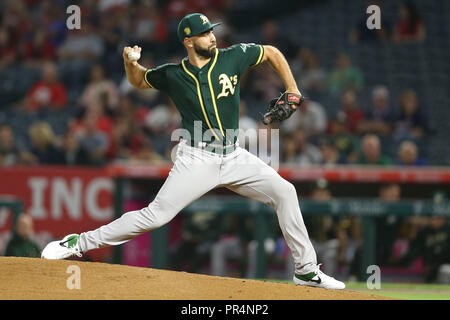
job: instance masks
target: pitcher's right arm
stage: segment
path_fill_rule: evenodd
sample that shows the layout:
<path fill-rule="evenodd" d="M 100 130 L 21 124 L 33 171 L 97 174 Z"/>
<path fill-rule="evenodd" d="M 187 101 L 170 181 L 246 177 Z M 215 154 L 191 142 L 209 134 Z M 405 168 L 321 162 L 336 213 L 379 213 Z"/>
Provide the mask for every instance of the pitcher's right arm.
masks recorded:
<path fill-rule="evenodd" d="M 127 77 L 129 81 L 132 85 L 138 89 L 146 89 L 151 88 L 146 82 L 144 78 L 147 68 L 140 65 L 137 61 L 133 61 L 128 58 L 128 53 L 132 50 L 139 52 L 141 52 L 141 48 L 137 46 L 132 47 L 124 47 L 123 54 L 124 64 Z"/>

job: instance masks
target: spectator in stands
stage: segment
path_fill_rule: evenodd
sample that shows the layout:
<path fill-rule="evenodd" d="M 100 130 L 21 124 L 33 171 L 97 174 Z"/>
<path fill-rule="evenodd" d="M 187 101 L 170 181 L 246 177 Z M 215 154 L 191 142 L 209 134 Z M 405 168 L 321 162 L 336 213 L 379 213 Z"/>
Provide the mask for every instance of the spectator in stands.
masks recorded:
<path fill-rule="evenodd" d="M 37 22 L 37 24 L 46 29 L 49 37 L 53 45 L 57 48 L 61 45 L 65 38 L 68 32 L 72 32 L 67 27 L 67 12 L 66 14 L 67 6 L 61 3 L 55 6 L 51 6 L 49 1 L 48 4 L 47 10 L 42 10 L 44 11 L 40 17 L 40 21 Z M 40 6 L 36 2 L 36 7 Z"/>
<path fill-rule="evenodd" d="M 97 104 L 104 105 L 106 113 L 113 112 L 117 107 L 119 103 L 119 94 L 118 89 L 114 82 L 108 79 L 105 74 L 105 68 L 100 64 L 96 64 L 92 66 L 90 74 L 90 80 L 85 88 L 83 93 L 80 99 L 80 104 L 85 107 L 91 104 Z"/>
<path fill-rule="evenodd" d="M 113 131 L 113 121 L 111 117 L 106 113 L 104 105 L 93 102 L 80 111 L 76 119 L 69 124 L 69 130 L 74 131 L 77 136 L 83 135 L 85 130 L 86 130 L 85 126 L 84 119 L 89 118 L 94 119 L 96 129 L 97 129 L 105 133 L 109 140 L 111 139 Z"/>
<path fill-rule="evenodd" d="M 31 147 L 30 152 L 32 156 L 30 161 L 34 164 L 42 164 L 46 165 L 51 164 L 56 164 L 60 162 L 61 156 L 61 150 L 57 146 L 57 142 L 52 128 L 49 123 L 42 121 L 33 124 L 29 129 L 29 135 L 31 143 Z"/>
<path fill-rule="evenodd" d="M 394 137 L 398 140 L 404 140 L 406 139 L 417 140 L 423 137 L 429 130 L 428 118 L 419 108 L 419 104 L 416 92 L 412 90 L 406 90 L 401 93 L 400 100 L 400 114 L 396 117 L 395 132 Z"/>
<path fill-rule="evenodd" d="M 321 157 L 322 159 L 321 164 L 325 166 L 332 166 L 340 164 L 345 164 L 347 163 L 347 159 L 341 154 L 340 154 L 338 149 L 334 143 L 328 139 L 322 138 L 319 142 L 319 146 L 321 153 Z"/>
<path fill-rule="evenodd" d="M 111 78 L 115 80 L 121 78 L 123 72 L 122 61 L 122 57 L 117 53 L 122 43 L 122 32 L 120 22 L 121 21 L 119 12 L 115 11 L 112 9 L 109 11 L 99 13 L 99 33 L 104 42 L 104 50 L 102 56 L 102 63 L 108 66 L 108 72 Z M 125 11 L 125 8 L 120 9 Z M 130 41 L 132 39 L 126 39 Z"/>
<path fill-rule="evenodd" d="M 167 6 L 167 14 L 169 19 L 179 20 L 180 19 L 187 14 L 191 12 L 201 12 L 202 10 L 203 9 L 208 7 L 207 4 L 210 1 L 206 1 L 202 3 L 197 1 L 174 0 L 171 0 Z M 205 7 L 201 6 L 205 5 Z"/>
<path fill-rule="evenodd" d="M 382 186 L 379 190 L 379 198 L 384 201 L 392 202 L 399 201 L 401 198 L 401 188 L 399 184 L 395 183 L 390 183 L 392 184 L 387 184 Z"/>
<path fill-rule="evenodd" d="M 281 126 L 281 130 L 292 132 L 299 128 L 303 128 L 308 136 L 312 137 L 323 134 L 327 128 L 327 116 L 324 107 L 319 103 L 310 99 L 306 99 L 302 104 L 300 109 L 296 112 L 292 114 L 290 118 L 282 122 Z"/>
<path fill-rule="evenodd" d="M 91 165 L 100 166 L 105 164 L 106 160 L 106 153 L 107 153 L 110 141 L 108 136 L 103 130 L 99 129 L 97 125 L 98 121 L 98 116 L 96 116 L 95 112 L 86 112 L 82 119 L 82 126 L 77 132 L 77 136 L 80 146 L 84 151 L 87 155 L 88 163 Z"/>
<path fill-rule="evenodd" d="M 131 155 L 129 161 L 136 163 L 153 164 L 164 164 L 169 161 L 162 156 L 158 152 L 154 150 L 151 139 L 142 132 L 142 128 L 138 127 L 136 131 L 128 143 L 128 147 L 130 151 Z"/>
<path fill-rule="evenodd" d="M 0 25 L 0 69 L 2 69 L 11 65 L 15 62 L 17 55 L 17 48 L 14 46 L 7 28 Z"/>
<path fill-rule="evenodd" d="M 171 106 L 161 104 L 149 111 L 147 107 L 137 104 L 131 95 L 123 95 L 120 100 L 120 104 L 114 116 L 114 123 L 112 131 L 110 152 L 108 152 L 110 158 L 118 158 L 122 159 L 133 158 L 133 161 L 143 161 L 148 158 L 151 162 L 162 162 L 164 158 L 159 154 L 165 154 L 167 144 L 170 139 L 170 133 L 179 126 L 173 124 L 179 119 L 173 116 Z M 156 143 L 159 143 L 156 148 L 151 138 L 154 135 Z"/>
<path fill-rule="evenodd" d="M 132 129 L 131 121 L 130 121 L 129 117 L 121 118 L 123 117 L 117 117 L 114 121 L 113 131 L 112 138 L 111 142 L 113 150 L 114 158 L 122 160 L 130 157 L 131 153 L 127 145 L 134 138 L 130 138 Z M 132 145 L 136 145 L 137 140 L 136 142 L 131 142 Z"/>
<path fill-rule="evenodd" d="M 357 163 L 361 165 L 382 165 L 380 166 L 390 165 L 392 162 L 390 158 L 382 153 L 380 141 L 377 135 L 371 134 L 366 134 L 362 139 L 361 148 L 361 152 Z"/>
<path fill-rule="evenodd" d="M 115 11 L 113 10 L 125 10 L 128 5 L 129 7 L 131 0 L 98 0 L 100 1 L 96 1 L 93 3 L 97 4 L 97 8 L 100 12 L 105 13 L 103 12 L 108 12 L 110 13 Z"/>
<path fill-rule="evenodd" d="M 356 163 L 358 156 L 358 149 L 359 143 L 357 137 L 349 132 L 349 126 L 347 123 L 347 118 L 346 114 L 342 111 L 340 111 L 330 125 L 330 130 L 334 146 L 337 148 L 338 152 L 344 163 Z"/>
<path fill-rule="evenodd" d="M 335 61 L 335 67 L 330 73 L 328 77 L 328 87 L 331 93 L 335 94 L 339 94 L 347 89 L 351 89 L 355 91 L 359 91 L 363 87 L 364 83 L 364 79 L 362 71 L 357 67 L 352 65 L 351 59 L 347 53 L 343 52 L 339 52 L 336 56 Z"/>
<path fill-rule="evenodd" d="M 294 133 L 294 140 L 297 147 L 297 155 L 294 162 L 298 165 L 303 166 L 313 165 L 321 163 L 322 159 L 322 156 L 319 148 L 309 142 L 307 134 L 305 130 L 299 127 Z"/>
<path fill-rule="evenodd" d="M 114 158 L 128 160 L 135 162 L 145 162 L 151 164 L 155 164 L 162 163 L 166 161 L 158 152 L 154 150 L 151 140 L 144 131 L 136 117 L 134 110 L 130 110 L 130 116 L 118 117 L 115 120 L 113 132 L 113 140 L 112 142 L 114 150 Z"/>
<path fill-rule="evenodd" d="M 398 44 L 405 43 L 417 42 L 421 42 L 425 41 L 426 37 L 426 29 L 425 24 L 423 20 L 419 14 L 419 10 L 410 2 L 405 2 L 400 5 L 399 10 L 399 19 L 395 25 L 394 30 L 393 37 L 393 41 Z"/>
<path fill-rule="evenodd" d="M 426 161 L 422 158 L 419 157 L 418 147 L 417 146 L 414 142 L 410 141 L 405 141 L 400 144 L 398 151 L 398 160 L 397 164 L 399 165 L 406 166 L 423 166 L 427 165 Z"/>
<path fill-rule="evenodd" d="M 14 133 L 11 127 L 7 124 L 0 124 L 0 166 L 9 166 L 14 165 L 20 163 L 21 159 L 21 153 L 15 144 Z"/>
<path fill-rule="evenodd" d="M 144 51 L 150 51 L 154 52 L 159 44 L 167 39 L 168 32 L 164 16 L 153 2 L 145 2 L 140 5 L 136 18 L 133 22 L 135 31 L 133 35 L 138 42 L 141 43 Z"/>
<path fill-rule="evenodd" d="M 76 135 L 74 131 L 68 130 L 65 135 L 63 139 L 63 146 L 58 163 L 59 164 L 71 166 L 88 165 L 89 163 L 89 159 L 88 155 L 84 149 L 80 147 L 80 144 Z"/>
<path fill-rule="evenodd" d="M 67 106 L 67 93 L 65 85 L 58 80 L 58 67 L 52 62 L 46 62 L 42 68 L 42 79 L 33 85 L 27 94 L 25 105 L 28 110 L 35 111 L 48 108 L 54 110 L 61 109 Z"/>
<path fill-rule="evenodd" d="M 111 158 L 124 159 L 130 156 L 132 152 L 137 152 L 137 151 L 141 145 L 141 139 L 136 137 L 135 138 L 135 133 L 142 125 L 143 120 L 141 118 L 146 116 L 148 109 L 144 109 L 141 116 L 137 106 L 131 96 L 132 95 L 122 95 L 120 98 L 120 103 L 112 120 L 111 125 L 112 130 L 110 135 L 111 139 L 111 145 L 108 154 Z M 128 148 L 132 145 L 131 149 Z"/>
<path fill-rule="evenodd" d="M 101 58 L 104 51 L 104 42 L 100 35 L 95 28 L 93 24 L 92 25 L 87 18 L 83 22 L 83 28 L 71 30 L 68 34 L 66 38 L 58 49 L 58 56 L 60 59 L 68 61 L 72 59 L 91 62 Z"/>
<path fill-rule="evenodd" d="M 146 105 L 139 104 L 139 99 L 135 99 L 137 97 L 131 94 L 126 95 L 120 95 L 120 103 L 118 108 L 113 116 L 114 120 L 125 119 L 129 121 L 133 124 L 137 126 L 144 126 L 146 123 L 147 117 L 150 111 Z M 170 122 L 171 124 L 172 119 L 169 119 L 167 125 L 168 127 Z"/>
<path fill-rule="evenodd" d="M 392 133 L 395 117 L 390 107 L 390 98 L 388 89 L 384 86 L 380 85 L 373 88 L 372 93 L 372 108 L 367 112 L 365 116 L 365 120 L 361 122 L 358 126 L 358 133 L 373 133 L 382 136 L 393 134 Z"/>
<path fill-rule="evenodd" d="M 325 71 L 320 65 L 319 60 L 317 56 L 311 49 L 307 48 L 303 48 L 298 51 L 296 60 L 292 64 L 292 70 L 299 86 L 310 95 L 319 94 L 324 92 L 327 88 L 327 76 Z"/>
<path fill-rule="evenodd" d="M 27 33 L 31 31 L 33 27 L 33 19 L 25 1 L 21 0 L 13 1 L 2 2 L 2 16 L 1 23 L 8 33 L 9 44 L 14 50 L 17 58 L 21 58 L 20 48 L 23 43 L 23 39 L 25 39 Z"/>
<path fill-rule="evenodd" d="M 29 39 L 26 41 L 24 51 L 24 57 L 28 63 L 38 64 L 44 61 L 56 60 L 56 48 L 49 35 L 46 29 L 37 28 L 31 35 Z"/>
<path fill-rule="evenodd" d="M 346 89 L 341 96 L 341 110 L 345 113 L 346 117 L 346 122 L 348 126 L 348 131 L 353 134 L 358 133 L 360 129 L 359 127 L 363 122 L 365 118 L 364 112 L 358 104 L 356 95 L 355 91 L 350 89 Z"/>
<path fill-rule="evenodd" d="M 15 230 L 12 237 L 6 246 L 5 256 L 26 257 L 32 257 L 36 258 L 40 257 L 41 252 L 41 248 L 33 238 L 33 220 L 30 214 L 22 213 L 17 219 Z"/>
<path fill-rule="evenodd" d="M 116 118 L 114 125 L 113 133 L 114 155 L 115 159 L 128 159 L 138 154 L 142 150 L 145 137 L 140 127 L 135 125 L 131 119 L 127 118 Z"/>
<path fill-rule="evenodd" d="M 59 66 L 60 69 L 66 84 L 75 90 L 79 90 L 84 87 L 86 79 L 89 75 L 90 68 L 93 62 L 100 60 L 104 52 L 104 42 L 100 35 L 89 21 L 87 18 L 83 20 L 82 28 L 78 29 L 70 30 L 61 45 L 57 51 Z"/>

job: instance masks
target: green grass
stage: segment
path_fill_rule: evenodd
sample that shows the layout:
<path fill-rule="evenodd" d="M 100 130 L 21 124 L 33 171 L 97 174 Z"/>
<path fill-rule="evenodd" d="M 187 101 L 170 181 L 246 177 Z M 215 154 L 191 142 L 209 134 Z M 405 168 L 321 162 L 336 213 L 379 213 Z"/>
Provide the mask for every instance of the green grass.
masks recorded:
<path fill-rule="evenodd" d="M 420 293 L 398 292 L 385 292 L 381 291 L 379 292 L 375 292 L 369 291 L 371 292 L 364 291 L 366 293 L 370 293 L 376 295 L 398 299 L 409 300 L 450 300 L 450 294 L 426 293 Z M 363 291 L 361 291 L 358 292 L 364 292 Z"/>
<path fill-rule="evenodd" d="M 381 283 L 381 289 L 394 289 L 417 290 L 433 290 L 446 291 L 450 291 L 450 285 L 433 284 L 411 283 Z M 367 289 L 367 284 L 364 282 L 347 282 L 346 284 L 348 288 L 357 289 Z"/>
<path fill-rule="evenodd" d="M 450 285 L 429 284 L 411 283 L 381 283 L 381 288 L 371 290 L 367 288 L 367 284 L 364 282 L 346 282 L 346 290 L 361 292 L 393 298 L 409 300 L 450 300 Z M 291 281 L 286 281 L 272 280 L 278 282 L 289 282 Z"/>
<path fill-rule="evenodd" d="M 348 282 L 345 289 L 354 291 L 368 293 L 393 298 L 409 300 L 450 300 L 450 285 L 427 284 L 411 283 L 381 283 L 380 289 L 368 289 L 366 282 Z"/>

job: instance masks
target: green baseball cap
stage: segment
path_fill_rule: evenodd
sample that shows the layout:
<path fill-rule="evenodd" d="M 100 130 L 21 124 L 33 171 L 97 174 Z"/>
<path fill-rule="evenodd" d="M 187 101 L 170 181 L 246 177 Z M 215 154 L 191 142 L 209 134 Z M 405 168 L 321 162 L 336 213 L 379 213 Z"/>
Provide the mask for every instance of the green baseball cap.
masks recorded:
<path fill-rule="evenodd" d="M 178 39 L 183 43 L 184 38 L 194 36 L 205 32 L 210 30 L 217 25 L 221 24 L 221 22 L 217 23 L 211 24 L 208 18 L 204 15 L 200 13 L 193 13 L 187 15 L 179 22 L 177 32 Z"/>

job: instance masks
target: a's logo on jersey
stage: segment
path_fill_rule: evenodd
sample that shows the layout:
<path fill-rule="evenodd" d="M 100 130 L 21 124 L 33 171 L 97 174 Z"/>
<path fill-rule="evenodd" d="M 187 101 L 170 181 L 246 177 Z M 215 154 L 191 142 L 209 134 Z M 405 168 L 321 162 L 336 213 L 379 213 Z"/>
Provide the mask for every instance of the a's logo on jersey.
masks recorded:
<path fill-rule="evenodd" d="M 217 100 L 218 99 L 222 97 L 227 97 L 230 93 L 234 95 L 236 85 L 238 80 L 236 75 L 229 77 L 225 74 L 220 74 L 219 77 L 219 85 L 220 83 L 222 85 L 222 89 L 221 93 L 217 96 Z"/>
<path fill-rule="evenodd" d="M 201 20 L 202 18 L 203 24 L 207 24 L 209 21 L 207 17 L 203 15 L 200 15 Z"/>

